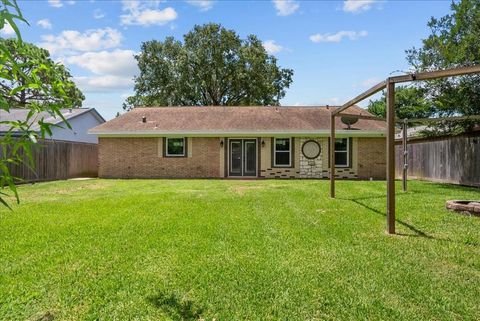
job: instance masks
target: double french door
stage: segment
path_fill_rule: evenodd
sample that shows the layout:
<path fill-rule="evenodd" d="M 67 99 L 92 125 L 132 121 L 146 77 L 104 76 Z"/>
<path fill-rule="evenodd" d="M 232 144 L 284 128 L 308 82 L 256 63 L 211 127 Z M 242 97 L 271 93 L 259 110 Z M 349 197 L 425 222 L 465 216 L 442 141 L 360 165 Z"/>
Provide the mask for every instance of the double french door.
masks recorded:
<path fill-rule="evenodd" d="M 257 139 L 229 139 L 229 176 L 242 176 L 253 177 L 257 176 Z"/>

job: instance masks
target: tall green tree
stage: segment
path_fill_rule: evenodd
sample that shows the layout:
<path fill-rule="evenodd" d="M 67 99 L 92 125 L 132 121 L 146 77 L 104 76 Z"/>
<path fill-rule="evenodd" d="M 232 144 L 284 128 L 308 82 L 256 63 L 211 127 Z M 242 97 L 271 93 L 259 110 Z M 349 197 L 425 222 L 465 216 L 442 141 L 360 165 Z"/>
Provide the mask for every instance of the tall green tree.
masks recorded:
<path fill-rule="evenodd" d="M 458 2 L 452 2 L 451 7 L 452 13 L 438 19 L 432 17 L 428 25 L 432 33 L 422 41 L 422 47 L 407 50 L 407 60 L 417 72 L 480 64 L 480 0 L 462 0 Z M 434 105 L 436 114 L 440 116 L 461 115 L 480 115 L 480 75 L 469 75 L 426 82 L 422 85 L 427 95 Z M 467 127 L 472 124 L 464 123 L 463 125 Z"/>
<path fill-rule="evenodd" d="M 59 108 L 71 108 L 78 105 L 78 96 L 71 96 L 72 85 L 62 77 L 57 77 L 58 73 L 54 66 L 40 62 L 36 64 L 28 61 L 29 67 L 26 71 L 24 65 L 16 59 L 6 41 L 0 41 L 0 83 L 13 83 L 11 90 L 0 95 L 0 109 L 9 111 L 15 95 L 23 91 L 27 92 L 36 91 L 38 96 L 45 99 L 32 99 L 24 101 L 23 107 L 29 109 L 26 119 L 14 121 L 5 121 L 0 119 L 0 124 L 7 125 L 8 130 L 0 140 L 0 203 L 9 208 L 8 198 L 13 195 L 19 203 L 19 197 L 16 187 L 17 179 L 11 175 L 10 166 L 25 163 L 32 165 L 31 149 L 37 142 L 39 138 L 44 138 L 47 134 L 51 134 L 51 127 L 55 125 L 44 121 L 44 119 L 36 119 L 35 115 L 39 112 L 47 112 L 52 116 L 60 118 L 68 125 Z M 15 32 L 19 47 L 23 43 L 20 32 L 17 26 L 17 22 L 27 23 L 21 12 L 16 0 L 0 0 L 0 31 L 8 24 Z M 39 131 L 31 129 L 33 125 L 38 125 Z M 45 82 L 46 76 L 50 77 L 49 82 Z M 38 58 L 32 57 L 33 62 Z"/>
<path fill-rule="evenodd" d="M 395 109 L 396 117 L 403 119 L 425 118 L 433 115 L 435 111 L 434 107 L 430 101 L 425 98 L 425 90 L 418 87 L 414 87 L 398 86 L 395 91 Z M 383 90 L 382 95 L 378 100 L 369 100 L 368 111 L 371 113 L 380 117 L 386 117 L 386 94 Z"/>
<path fill-rule="evenodd" d="M 198 26 L 184 36 L 183 42 L 176 40 L 172 37 L 168 37 L 163 41 L 152 40 L 142 43 L 141 52 L 136 57 L 141 74 L 135 79 L 135 95 L 127 99 L 124 105 L 125 110 L 137 106 L 211 105 L 278 105 L 292 81 L 293 70 L 280 68 L 275 57 L 267 53 L 260 40 L 255 35 L 250 35 L 245 39 L 241 39 L 234 31 L 225 29 L 221 25 L 212 23 Z"/>
<path fill-rule="evenodd" d="M 71 107 L 81 107 L 82 102 L 85 98 L 83 94 L 76 86 L 72 79 L 72 76 L 63 64 L 56 63 L 51 59 L 48 51 L 35 45 L 14 39 L 0 39 L 1 45 L 7 48 L 9 55 L 24 74 L 31 75 L 35 70 L 35 76 L 42 81 L 43 84 L 50 86 L 52 90 L 45 92 L 42 87 L 38 88 L 30 86 L 24 86 L 27 80 L 23 77 L 11 77 L 0 79 L 0 94 L 8 103 L 10 107 L 20 108 L 24 108 L 34 102 L 40 105 L 48 103 L 54 103 L 60 105 L 69 103 Z M 13 65 L 10 64 L 3 67 L 3 72 L 10 75 L 14 74 Z M 63 82 L 62 91 L 55 91 L 55 87 L 51 84 L 55 82 Z M 17 88 L 21 89 L 12 91 Z"/>

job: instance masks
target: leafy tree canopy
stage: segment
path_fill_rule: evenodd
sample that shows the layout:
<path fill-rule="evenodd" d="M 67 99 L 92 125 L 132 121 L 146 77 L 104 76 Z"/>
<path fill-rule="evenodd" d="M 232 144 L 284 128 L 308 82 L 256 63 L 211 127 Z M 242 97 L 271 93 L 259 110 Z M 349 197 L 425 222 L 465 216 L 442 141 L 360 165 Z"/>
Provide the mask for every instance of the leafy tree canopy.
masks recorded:
<path fill-rule="evenodd" d="M 0 42 L 3 47 L 8 49 L 8 53 L 11 58 L 11 62 L 4 65 L 2 71 L 7 76 L 0 79 L 0 94 L 4 100 L 10 107 L 21 108 L 25 108 L 34 103 L 39 105 L 50 104 L 64 105 L 71 107 L 81 107 L 83 101 L 85 97 L 72 80 L 72 77 L 68 70 L 62 64 L 56 63 L 51 59 L 48 51 L 32 44 L 20 41 L 16 39 L 0 39 Z M 14 77 L 15 72 L 14 68 L 19 68 L 24 75 L 34 76 L 45 85 L 49 87 L 50 91 L 46 92 L 43 87 L 27 84 L 28 80 L 23 77 Z M 61 82 L 62 86 L 56 86 Z"/>
<path fill-rule="evenodd" d="M 137 106 L 211 105 L 277 105 L 292 81 L 293 71 L 289 69 L 281 69 L 278 65 L 275 57 L 268 55 L 260 40 L 255 35 L 249 35 L 246 39 L 242 39 L 232 30 L 228 30 L 217 24 L 210 23 L 201 26 L 197 25 L 194 29 L 184 36 L 183 42 L 176 40 L 172 37 L 167 37 L 163 42 L 155 40 L 144 42 L 141 48 L 141 53 L 136 56 L 141 74 L 135 79 L 135 95 L 128 98 L 124 105 L 124 110 Z"/>
<path fill-rule="evenodd" d="M 15 31 L 16 39 L 12 40 L 5 40 L 0 38 L 0 108 L 8 112 L 11 107 L 22 107 L 30 110 L 26 118 L 13 121 L 0 120 L 0 124 L 7 125 L 8 129 L 0 140 L 0 204 L 9 207 L 8 199 L 11 195 L 7 191 L 11 192 L 19 203 L 19 197 L 16 187 L 17 179 L 11 175 L 10 167 L 24 163 L 33 166 L 31 147 L 36 144 L 38 138 L 45 138 L 46 134 L 51 134 L 51 124 L 35 117 L 37 112 L 46 112 L 55 117 L 61 118 L 69 126 L 59 109 L 78 107 L 84 97 L 70 80 L 70 76 L 63 66 L 53 63 L 49 58 L 47 52 L 32 45 L 26 44 L 22 41 L 21 34 L 17 26 L 17 22 L 28 23 L 23 17 L 16 0 L 0 0 L 0 29 L 6 28 L 7 23 Z M 39 131 L 32 129 L 33 125 L 38 125 Z"/>
<path fill-rule="evenodd" d="M 426 118 L 432 116 L 435 111 L 433 105 L 428 100 L 424 98 L 425 90 L 417 87 L 398 86 L 395 91 L 395 105 L 396 117 L 403 119 Z M 384 90 L 381 97 L 377 100 L 370 100 L 368 107 L 368 111 L 373 114 L 385 118 L 386 116 L 386 94 Z"/>
<path fill-rule="evenodd" d="M 432 18 L 428 24 L 431 34 L 424 40 L 422 48 L 414 48 L 407 51 L 407 59 L 416 71 L 425 71 L 480 64 L 480 0 L 463 0 L 451 3 L 452 13 L 438 19 Z M 459 115 L 480 115 L 480 75 L 469 75 L 465 76 L 443 79 L 427 82 L 422 85 L 427 95 L 434 105 L 436 114 L 440 116 Z"/>

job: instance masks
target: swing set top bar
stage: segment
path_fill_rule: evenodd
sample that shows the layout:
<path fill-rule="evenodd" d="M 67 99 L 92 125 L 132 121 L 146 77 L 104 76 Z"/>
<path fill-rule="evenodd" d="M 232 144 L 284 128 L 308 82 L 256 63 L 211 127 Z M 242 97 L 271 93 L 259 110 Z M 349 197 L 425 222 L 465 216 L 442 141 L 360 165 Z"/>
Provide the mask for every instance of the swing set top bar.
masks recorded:
<path fill-rule="evenodd" d="M 449 121 L 472 120 L 480 120 L 480 115 L 470 115 L 466 116 L 452 116 L 448 117 L 428 118 L 424 118 L 402 119 L 395 119 L 396 123 L 427 123 L 432 122 Z M 386 121 L 386 118 L 374 116 L 358 114 L 350 114 L 342 112 L 335 115 L 341 117 L 345 116 L 360 119 L 379 121 Z"/>
<path fill-rule="evenodd" d="M 470 66 L 464 67 L 447 69 L 438 71 L 423 72 L 412 74 L 397 76 L 390 77 L 386 80 L 379 83 L 346 103 L 339 108 L 333 111 L 331 115 L 336 115 L 340 113 L 350 107 L 365 99 L 386 88 L 387 83 L 401 83 L 406 82 L 428 80 L 448 77 L 465 75 L 469 74 L 480 73 L 480 65 Z"/>
<path fill-rule="evenodd" d="M 347 109 L 352 106 L 365 99 L 384 89 L 386 86 L 386 81 L 382 81 L 368 90 L 346 103 L 339 108 L 333 111 L 332 112 L 332 116 L 336 115 Z"/>
<path fill-rule="evenodd" d="M 480 73 L 480 65 L 472 65 L 474 66 L 469 66 L 442 70 L 426 72 L 422 72 L 414 74 L 404 75 L 391 77 L 389 78 L 390 82 L 397 83 L 416 81 L 428 80 L 449 77 L 454 76 L 458 76 L 476 73 Z"/>

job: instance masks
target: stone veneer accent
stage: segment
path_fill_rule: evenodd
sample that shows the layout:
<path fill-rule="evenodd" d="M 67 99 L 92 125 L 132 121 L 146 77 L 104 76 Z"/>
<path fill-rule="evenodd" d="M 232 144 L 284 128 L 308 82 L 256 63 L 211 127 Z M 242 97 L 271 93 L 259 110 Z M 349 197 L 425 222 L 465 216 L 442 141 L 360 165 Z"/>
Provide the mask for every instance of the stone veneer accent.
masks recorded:
<path fill-rule="evenodd" d="M 323 164 L 322 155 L 325 151 L 322 145 L 322 140 L 324 139 L 318 138 L 313 139 L 307 138 L 298 139 L 300 145 L 299 164 L 299 171 L 298 178 L 323 178 Z M 306 158 L 303 154 L 302 149 L 304 143 L 311 140 L 316 141 L 320 146 L 321 151 L 318 157 L 314 159 L 310 159 Z"/>

